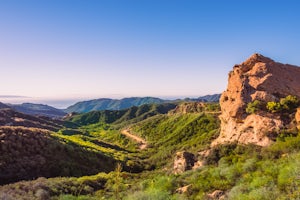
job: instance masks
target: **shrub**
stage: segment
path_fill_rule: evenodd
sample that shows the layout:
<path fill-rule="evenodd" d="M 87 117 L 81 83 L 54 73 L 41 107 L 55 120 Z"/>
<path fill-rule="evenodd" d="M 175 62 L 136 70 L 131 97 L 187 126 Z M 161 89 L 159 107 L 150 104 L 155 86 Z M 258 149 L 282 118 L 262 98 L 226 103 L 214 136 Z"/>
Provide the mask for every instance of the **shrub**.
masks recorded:
<path fill-rule="evenodd" d="M 300 102 L 298 98 L 295 96 L 289 95 L 284 98 L 282 98 L 281 97 L 280 102 L 276 102 L 272 101 L 273 102 L 268 102 L 266 107 L 268 111 L 269 111 L 273 113 L 285 111 L 288 112 L 293 112 L 295 108 L 297 108 L 298 107 Z"/>
<path fill-rule="evenodd" d="M 257 100 L 254 101 L 247 104 L 246 113 L 251 114 L 256 113 L 258 111 L 262 110 L 263 106 L 263 103 L 261 101 Z"/>
<path fill-rule="evenodd" d="M 273 102 L 268 102 L 266 106 L 267 110 L 273 113 L 278 112 L 282 110 L 282 108 L 280 104 L 280 103 L 275 102 L 271 101 Z"/>
<path fill-rule="evenodd" d="M 295 96 L 289 95 L 284 98 L 280 99 L 280 104 L 282 108 L 283 109 L 288 111 L 292 111 L 293 110 L 299 106 L 299 101 L 297 97 Z"/>

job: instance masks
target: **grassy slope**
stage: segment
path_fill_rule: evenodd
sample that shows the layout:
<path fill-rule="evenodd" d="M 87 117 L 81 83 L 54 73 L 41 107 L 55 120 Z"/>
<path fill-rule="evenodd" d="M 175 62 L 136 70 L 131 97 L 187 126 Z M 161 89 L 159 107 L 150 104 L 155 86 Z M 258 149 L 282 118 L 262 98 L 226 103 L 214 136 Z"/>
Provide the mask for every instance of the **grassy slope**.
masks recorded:
<path fill-rule="evenodd" d="M 210 143 L 210 141 L 218 135 L 219 122 L 216 116 L 210 114 L 198 113 L 186 114 L 162 115 L 158 115 L 136 124 L 132 126 L 132 130 L 147 140 L 152 148 L 149 148 L 145 154 L 151 155 L 148 160 L 149 164 L 153 167 L 161 167 L 170 162 L 174 155 L 176 151 L 182 150 L 186 150 L 195 153 L 200 150 L 207 148 Z"/>

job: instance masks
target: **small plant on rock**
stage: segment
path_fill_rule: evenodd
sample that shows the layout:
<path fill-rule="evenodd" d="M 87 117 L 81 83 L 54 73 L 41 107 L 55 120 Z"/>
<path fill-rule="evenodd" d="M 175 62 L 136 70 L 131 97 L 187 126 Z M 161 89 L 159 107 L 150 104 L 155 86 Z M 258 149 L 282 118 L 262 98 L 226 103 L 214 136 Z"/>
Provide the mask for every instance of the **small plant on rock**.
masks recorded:
<path fill-rule="evenodd" d="M 263 106 L 263 103 L 262 102 L 258 100 L 254 100 L 254 101 L 247 104 L 246 112 L 249 114 L 252 114 L 257 112 L 261 110 L 262 110 Z"/>

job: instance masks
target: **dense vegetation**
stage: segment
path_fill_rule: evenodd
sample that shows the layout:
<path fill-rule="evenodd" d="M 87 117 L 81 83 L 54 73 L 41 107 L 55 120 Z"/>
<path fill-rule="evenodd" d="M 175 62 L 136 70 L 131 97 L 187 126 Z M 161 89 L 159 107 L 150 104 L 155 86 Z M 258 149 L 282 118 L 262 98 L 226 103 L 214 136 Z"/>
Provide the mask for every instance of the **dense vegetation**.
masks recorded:
<path fill-rule="evenodd" d="M 135 106 L 128 109 L 120 110 L 111 110 L 97 111 L 93 111 L 88 113 L 76 115 L 69 118 L 66 120 L 70 121 L 79 125 L 86 125 L 98 123 L 105 124 L 114 124 L 123 125 L 137 122 L 158 114 L 165 114 L 172 109 L 176 108 L 176 104 L 166 103 L 164 104 L 147 104 L 137 107 Z"/>
<path fill-rule="evenodd" d="M 147 153 L 150 155 L 149 162 L 150 166 L 162 167 L 166 164 L 171 162 L 176 151 L 183 150 L 187 150 L 191 152 L 195 153 L 208 147 L 212 139 L 213 139 L 218 135 L 219 123 L 217 117 L 210 114 L 199 113 L 195 114 L 185 114 L 163 115 L 158 115 L 153 117 L 134 125 L 131 129 L 137 134 L 138 134 L 147 140 L 153 148 L 149 148 Z"/>
<path fill-rule="evenodd" d="M 43 176 L 45 177 L 68 176 L 79 176 L 95 174 L 101 171 L 109 172 L 114 168 L 116 161 L 113 157 L 106 155 L 99 151 L 93 151 L 68 140 L 64 140 L 57 138 L 47 131 L 33 128 L 15 127 L 1 127 L 0 130 L 1 151 L 0 160 L 0 184 L 12 182 L 20 180 L 29 180 Z"/>
<path fill-rule="evenodd" d="M 266 102 L 267 103 L 257 100 L 252 101 L 254 102 L 250 102 L 247 104 L 246 111 L 249 115 L 250 114 L 256 113 L 260 111 L 266 111 L 272 113 L 280 113 L 278 112 L 285 113 L 290 113 L 294 112 L 296 108 L 300 105 L 300 101 L 299 100 L 296 96 L 288 95 L 287 97 L 281 98 L 279 102 L 274 101 Z"/>

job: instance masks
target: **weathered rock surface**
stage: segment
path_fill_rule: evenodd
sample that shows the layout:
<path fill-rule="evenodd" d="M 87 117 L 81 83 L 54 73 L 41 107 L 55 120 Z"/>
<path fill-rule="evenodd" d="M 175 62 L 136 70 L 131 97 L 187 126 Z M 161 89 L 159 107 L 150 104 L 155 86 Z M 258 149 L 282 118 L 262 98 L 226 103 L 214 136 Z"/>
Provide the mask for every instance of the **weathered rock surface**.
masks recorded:
<path fill-rule="evenodd" d="M 179 174 L 184 172 L 193 168 L 195 162 L 196 162 L 194 154 L 188 152 L 182 151 L 184 152 L 177 152 L 175 156 L 174 165 L 173 169 L 175 174 Z"/>
<path fill-rule="evenodd" d="M 186 194 L 191 193 L 192 187 L 192 185 L 190 184 L 179 188 L 177 188 L 175 192 L 181 194 Z"/>
<path fill-rule="evenodd" d="M 276 101 L 288 95 L 293 95 L 300 98 L 300 67 L 278 63 L 270 59 L 259 54 L 255 54 L 239 65 L 234 66 L 233 70 L 229 74 L 228 85 L 227 90 L 221 95 L 220 103 L 222 114 L 220 115 L 221 125 L 220 135 L 212 144 L 212 146 L 224 143 L 237 141 L 244 144 L 251 143 L 262 146 L 268 146 L 272 141 L 268 136 L 284 126 L 284 122 L 276 117 L 262 113 L 248 115 L 245 111 L 247 104 L 255 100 L 259 100 L 263 102 Z"/>
<path fill-rule="evenodd" d="M 186 102 L 181 104 L 177 106 L 176 107 L 176 108 L 170 111 L 169 110 L 169 114 L 174 114 L 179 113 L 183 114 L 190 113 L 197 113 L 202 112 L 205 108 L 205 104 L 202 102 Z"/>
<path fill-rule="evenodd" d="M 215 190 L 215 191 L 207 195 L 208 199 L 215 200 L 220 200 L 225 199 L 225 195 L 224 191 L 220 190 Z"/>
<path fill-rule="evenodd" d="M 297 127 L 300 131 L 300 107 L 296 109 L 298 110 L 297 111 L 295 115 L 295 119 L 297 124 Z"/>

